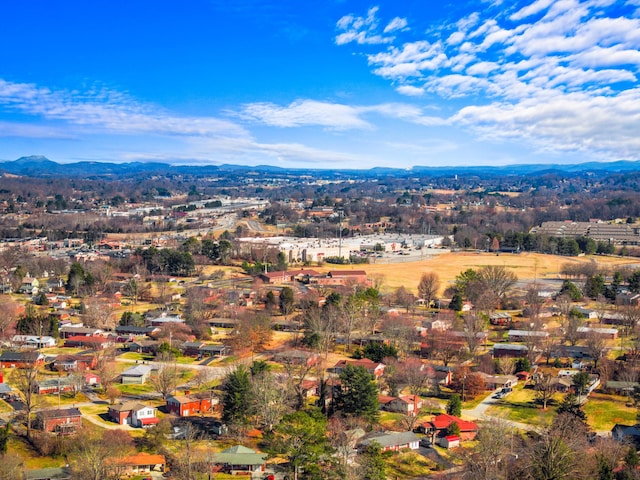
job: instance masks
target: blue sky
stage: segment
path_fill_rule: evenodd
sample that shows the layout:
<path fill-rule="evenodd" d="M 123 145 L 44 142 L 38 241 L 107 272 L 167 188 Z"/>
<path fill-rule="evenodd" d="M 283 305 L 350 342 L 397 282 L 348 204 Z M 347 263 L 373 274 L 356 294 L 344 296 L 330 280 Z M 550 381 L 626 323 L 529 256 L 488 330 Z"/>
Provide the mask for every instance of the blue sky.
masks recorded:
<path fill-rule="evenodd" d="M 192 0 L 185 2 L 155 0 L 63 1 L 24 0 L 0 3 L 0 159 L 7 160 L 38 153 L 58 162 L 88 161 L 157 161 L 181 164 L 267 164 L 285 167 L 341 168 L 559 163 L 640 159 L 640 0 L 431 1 L 326 1 Z"/>

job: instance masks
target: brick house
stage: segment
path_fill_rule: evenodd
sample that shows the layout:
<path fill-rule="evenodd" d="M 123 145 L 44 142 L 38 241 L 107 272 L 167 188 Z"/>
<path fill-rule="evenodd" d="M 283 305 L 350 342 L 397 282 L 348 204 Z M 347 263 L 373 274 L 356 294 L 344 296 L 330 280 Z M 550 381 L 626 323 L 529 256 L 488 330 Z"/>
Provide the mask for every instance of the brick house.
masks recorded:
<path fill-rule="evenodd" d="M 36 382 L 35 389 L 35 393 L 42 394 L 50 394 L 61 393 L 76 392 L 80 390 L 82 384 L 70 377 L 57 377 L 59 378 L 44 379 Z"/>
<path fill-rule="evenodd" d="M 132 401 L 110 406 L 108 412 L 109 419 L 121 425 L 130 425 L 134 427 L 143 427 L 157 424 L 159 420 L 156 416 L 156 409 L 137 402 Z"/>
<path fill-rule="evenodd" d="M 78 408 L 69 408 L 67 409 L 60 409 L 44 410 L 37 412 L 36 427 L 46 432 L 62 434 L 74 433 L 77 428 L 81 427 L 81 413 Z"/>
<path fill-rule="evenodd" d="M 61 338 L 66 339 L 71 337 L 84 336 L 91 337 L 100 335 L 103 331 L 97 328 L 76 326 L 64 326 L 59 329 L 59 334 Z"/>
<path fill-rule="evenodd" d="M 141 453 L 121 458 L 112 458 L 106 459 L 110 469 L 115 472 L 120 476 L 131 476 L 154 472 L 165 472 L 166 468 L 166 459 L 164 455 L 156 454 Z"/>
<path fill-rule="evenodd" d="M 40 367 L 44 364 L 44 355 L 36 351 L 23 351 L 19 352 L 11 351 L 5 351 L 0 354 L 0 368 L 29 368 L 33 366 Z"/>
<path fill-rule="evenodd" d="M 474 440 L 477 434 L 479 429 L 478 425 L 474 422 L 463 420 L 461 418 L 446 414 L 443 414 L 432 417 L 431 421 L 422 423 L 417 427 L 418 431 L 429 436 L 432 442 L 435 443 L 437 438 L 443 437 L 447 435 L 447 431 L 452 423 L 457 423 L 460 429 L 460 439 L 464 441 L 469 440 Z"/>
<path fill-rule="evenodd" d="M 97 368 L 96 367 L 98 362 L 97 356 L 92 354 L 72 354 L 70 355 L 58 355 L 55 360 L 51 365 L 53 370 L 62 371 L 85 371 Z"/>
<path fill-rule="evenodd" d="M 167 398 L 166 403 L 166 407 L 169 412 L 173 414 L 181 417 L 193 415 L 199 413 L 211 411 L 212 406 L 217 405 L 219 401 L 217 398 L 213 398 L 209 395 L 188 395 L 172 395 Z"/>
<path fill-rule="evenodd" d="M 114 344 L 113 340 L 109 338 L 101 336 L 86 336 L 81 335 L 75 336 L 67 337 L 63 346 L 66 347 L 74 347 L 89 348 L 97 350 L 105 349 Z"/>

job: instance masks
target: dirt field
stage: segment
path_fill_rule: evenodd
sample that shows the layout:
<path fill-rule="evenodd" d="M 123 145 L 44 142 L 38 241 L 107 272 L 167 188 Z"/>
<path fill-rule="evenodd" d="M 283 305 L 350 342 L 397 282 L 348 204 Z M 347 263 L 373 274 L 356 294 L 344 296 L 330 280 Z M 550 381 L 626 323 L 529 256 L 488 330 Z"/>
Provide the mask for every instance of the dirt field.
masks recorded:
<path fill-rule="evenodd" d="M 452 252 L 434 256 L 433 258 L 411 262 L 391 264 L 373 264 L 358 266 L 326 266 L 320 269 L 322 271 L 353 268 L 366 270 L 370 277 L 383 277 L 382 290 L 387 292 L 392 291 L 402 285 L 416 293 L 418 284 L 422 273 L 432 271 L 439 275 L 442 290 L 461 272 L 470 268 L 476 269 L 489 265 L 503 266 L 513 271 L 517 276 L 519 280 L 530 280 L 548 278 L 560 278 L 559 272 L 564 264 L 571 263 L 582 263 L 595 261 L 602 267 L 621 265 L 638 265 L 638 259 L 599 256 L 583 257 L 564 257 L 532 253 L 514 254 L 502 254 L 498 255 L 487 253 Z"/>

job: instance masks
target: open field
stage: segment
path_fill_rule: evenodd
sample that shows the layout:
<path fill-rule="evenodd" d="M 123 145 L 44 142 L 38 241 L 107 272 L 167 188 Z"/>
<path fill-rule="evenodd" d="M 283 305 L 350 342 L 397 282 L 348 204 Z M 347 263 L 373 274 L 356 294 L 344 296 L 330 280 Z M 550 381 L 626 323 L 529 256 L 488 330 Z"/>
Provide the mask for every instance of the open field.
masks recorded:
<path fill-rule="evenodd" d="M 346 269 L 365 269 L 371 278 L 380 277 L 384 279 L 382 287 L 383 291 L 392 291 L 400 286 L 404 286 L 416 293 L 418 283 L 423 272 L 434 272 L 440 277 L 442 291 L 460 273 L 470 268 L 475 269 L 490 265 L 506 267 L 515 273 L 519 280 L 552 279 L 560 278 L 560 270 L 564 264 L 572 264 L 587 263 L 594 261 L 603 267 L 610 267 L 628 265 L 638 265 L 638 259 L 604 256 L 564 257 L 559 256 L 533 253 L 511 254 L 501 254 L 466 252 L 453 252 L 436 255 L 432 258 L 411 262 L 340 266 L 342 265 L 326 265 L 315 270 L 324 271 Z"/>
<path fill-rule="evenodd" d="M 637 408 L 626 404 L 627 398 L 623 396 L 613 395 L 607 395 L 595 392 L 590 395 L 583 409 L 587 415 L 587 420 L 590 427 L 595 430 L 611 430 L 616 423 L 632 425 L 636 423 Z"/>

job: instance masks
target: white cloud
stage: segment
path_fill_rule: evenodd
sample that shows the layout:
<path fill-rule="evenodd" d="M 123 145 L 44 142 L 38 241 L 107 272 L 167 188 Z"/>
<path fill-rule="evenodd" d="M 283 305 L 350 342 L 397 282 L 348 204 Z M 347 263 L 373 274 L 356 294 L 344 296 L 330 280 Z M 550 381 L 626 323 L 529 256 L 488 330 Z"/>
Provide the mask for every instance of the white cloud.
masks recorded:
<path fill-rule="evenodd" d="M 447 38 L 446 43 L 449 45 L 457 45 L 461 43 L 465 38 L 465 36 L 466 36 L 464 32 L 457 31 L 455 32 L 454 32 Z"/>
<path fill-rule="evenodd" d="M 402 85 L 398 87 L 397 86 L 396 91 L 399 93 L 403 95 L 410 96 L 421 96 L 425 93 L 424 88 L 417 87 L 409 85 Z"/>
<path fill-rule="evenodd" d="M 515 13 L 510 16 L 510 19 L 515 21 L 523 19 L 536 14 L 548 8 L 553 2 L 553 0 L 538 0 L 533 3 L 521 9 Z"/>
<path fill-rule="evenodd" d="M 620 3 L 613 0 L 533 0 L 516 11 L 486 1 L 483 12 L 475 12 L 449 24 L 435 25 L 421 36 L 413 29 L 414 40 L 400 46 L 392 44 L 366 56 L 374 74 L 393 80 L 393 87 L 398 93 L 408 96 L 439 96 L 446 100 L 454 98 L 457 111 L 448 120 L 449 124 L 463 126 L 485 137 L 526 141 L 545 151 L 588 152 L 607 158 L 640 158 L 640 136 L 633 132 L 640 131 L 639 83 L 640 59 L 640 10 L 630 11 L 640 0 L 627 0 L 627 10 L 620 10 Z"/>
<path fill-rule="evenodd" d="M 470 75 L 486 75 L 495 70 L 500 68 L 498 64 L 493 62 L 488 62 L 479 62 L 468 67 L 466 73 Z"/>
<path fill-rule="evenodd" d="M 370 124 L 360 118 L 358 110 L 346 105 L 308 100 L 294 102 L 283 107 L 270 103 L 257 103 L 245 105 L 242 114 L 244 118 L 256 120 L 267 125 L 279 127 L 297 127 L 313 125 L 339 130 L 373 128 Z"/>
<path fill-rule="evenodd" d="M 407 26 L 408 24 L 406 18 L 394 17 L 388 25 L 384 28 L 383 33 L 388 33 L 401 30 L 408 30 Z"/>
<path fill-rule="evenodd" d="M 239 126 L 228 121 L 210 117 L 186 117 L 176 116 L 152 106 L 138 103 L 120 93 L 103 89 L 97 89 L 87 92 L 54 91 L 31 84 L 13 83 L 0 79 L 0 104 L 11 110 L 53 121 L 61 121 L 67 124 L 89 128 L 106 133 L 133 134 L 146 133 L 150 134 L 210 136 L 221 135 L 243 136 L 248 133 Z"/>
<path fill-rule="evenodd" d="M 379 7 L 373 7 L 368 10 L 366 17 L 360 17 L 352 15 L 346 15 L 339 19 L 336 25 L 337 29 L 343 31 L 336 36 L 335 41 L 337 45 L 342 45 L 353 42 L 360 44 L 381 44 L 393 42 L 394 37 L 390 36 L 383 36 L 377 32 L 379 23 L 376 17 Z M 399 24 L 403 19 L 395 18 L 384 30 L 384 34 L 398 29 L 386 30 L 394 23 Z"/>

